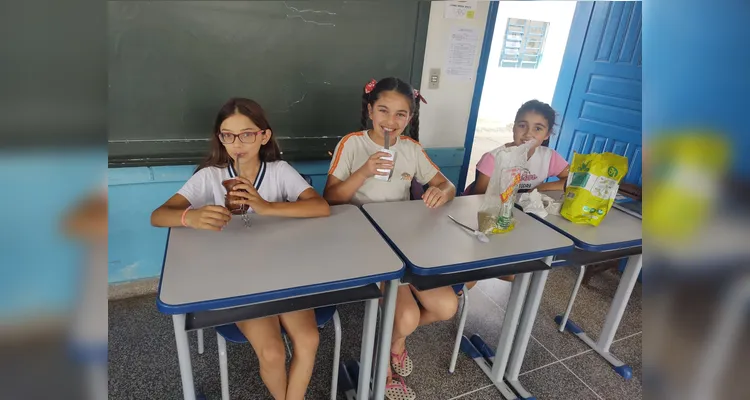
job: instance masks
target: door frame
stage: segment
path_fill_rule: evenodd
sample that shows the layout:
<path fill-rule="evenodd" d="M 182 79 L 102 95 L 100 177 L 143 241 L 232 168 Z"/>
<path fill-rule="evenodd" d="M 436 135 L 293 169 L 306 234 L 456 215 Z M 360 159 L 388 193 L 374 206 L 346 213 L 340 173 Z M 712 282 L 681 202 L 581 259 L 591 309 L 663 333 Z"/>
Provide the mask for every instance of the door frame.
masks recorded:
<path fill-rule="evenodd" d="M 466 186 L 466 182 L 471 156 L 482 93 L 484 83 L 487 69 L 498 10 L 500 1 L 490 1 L 489 7 L 477 72 L 474 89 L 465 138 L 464 149 L 464 155 L 457 186 L 457 193 L 462 193 Z"/>
<path fill-rule="evenodd" d="M 586 35 L 589 28 L 594 7 L 594 2 L 577 2 L 562 62 L 551 105 L 560 117 L 558 128 L 562 126 L 563 120 L 569 101 L 576 73 L 580 60 Z M 464 157 L 456 190 L 460 193 L 465 189 L 470 164 L 479 110 L 482 94 L 498 12 L 500 1 L 494 1 L 490 3 L 480 56 L 464 146 Z M 555 149 L 560 136 L 556 134 L 550 138 L 549 147 Z"/>

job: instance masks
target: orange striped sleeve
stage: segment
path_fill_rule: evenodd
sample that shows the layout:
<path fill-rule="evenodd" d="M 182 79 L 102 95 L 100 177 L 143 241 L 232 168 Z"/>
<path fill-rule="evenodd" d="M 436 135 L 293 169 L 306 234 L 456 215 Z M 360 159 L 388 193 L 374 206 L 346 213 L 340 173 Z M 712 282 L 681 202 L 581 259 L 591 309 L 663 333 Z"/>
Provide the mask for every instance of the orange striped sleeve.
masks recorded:
<path fill-rule="evenodd" d="M 337 167 L 343 152 L 344 146 L 347 140 L 348 140 L 352 137 L 361 136 L 365 133 L 361 131 L 359 132 L 354 132 L 347 135 L 342 138 L 337 147 L 337 149 L 329 170 L 327 175 L 331 175 Z"/>
<path fill-rule="evenodd" d="M 424 155 L 425 157 L 428 161 L 436 170 L 440 171 L 440 169 L 430 158 L 422 146 L 419 142 L 410 137 L 405 136 L 401 136 L 401 139 L 409 140 L 410 141 L 417 145 Z"/>

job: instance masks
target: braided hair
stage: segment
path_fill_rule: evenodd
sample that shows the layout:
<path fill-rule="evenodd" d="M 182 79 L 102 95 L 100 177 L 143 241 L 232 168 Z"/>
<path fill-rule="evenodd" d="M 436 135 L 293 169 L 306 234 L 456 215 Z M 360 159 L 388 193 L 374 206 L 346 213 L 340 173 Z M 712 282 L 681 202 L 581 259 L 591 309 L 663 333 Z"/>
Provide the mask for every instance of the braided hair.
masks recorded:
<path fill-rule="evenodd" d="M 408 136 L 417 141 L 419 140 L 419 115 L 420 97 L 415 96 L 415 91 L 411 85 L 395 77 L 389 77 L 379 80 L 368 94 L 363 89 L 361 118 L 360 122 L 362 131 L 367 129 L 369 117 L 368 105 L 373 105 L 379 98 L 381 93 L 387 91 L 394 91 L 399 93 L 406 97 L 409 104 L 412 115 L 411 121 L 408 127 Z"/>

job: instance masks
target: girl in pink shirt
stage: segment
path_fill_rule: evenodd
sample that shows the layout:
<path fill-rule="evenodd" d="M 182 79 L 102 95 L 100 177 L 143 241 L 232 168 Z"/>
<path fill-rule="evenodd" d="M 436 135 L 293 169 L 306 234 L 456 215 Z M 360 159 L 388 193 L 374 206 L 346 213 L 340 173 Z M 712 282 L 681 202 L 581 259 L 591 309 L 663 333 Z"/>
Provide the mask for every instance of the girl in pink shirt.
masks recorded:
<path fill-rule="evenodd" d="M 547 104 L 534 99 L 523 104 L 517 112 L 513 128 L 513 135 L 514 141 L 503 146 L 516 146 L 534 138 L 536 145 L 529 151 L 527 167 L 529 171 L 522 176 L 518 191 L 529 191 L 536 188 L 540 191 L 563 190 L 569 170 L 567 161 L 558 153 L 554 150 L 540 144 L 550 138 L 555 121 L 555 111 Z M 495 163 L 494 156 L 489 152 L 483 155 L 476 167 L 477 175 L 474 187 L 471 194 L 485 194 Z M 559 181 L 543 183 L 546 179 L 553 176 L 557 177 Z"/>
<path fill-rule="evenodd" d="M 530 191 L 536 188 L 540 191 L 563 190 L 569 171 L 568 163 L 561 155 L 554 150 L 540 145 L 549 138 L 552 132 L 552 128 L 555 124 L 555 111 L 550 105 L 536 100 L 532 100 L 523 104 L 517 112 L 513 128 L 514 141 L 503 146 L 517 146 L 533 138 L 536 142 L 529 152 L 527 167 L 528 171 L 522 175 L 518 191 Z M 469 188 L 466 194 L 485 194 L 495 165 L 494 156 L 489 152 L 483 155 L 476 167 L 477 175 L 473 189 Z M 550 176 L 556 176 L 559 181 L 543 183 Z M 498 278 L 507 281 L 514 280 L 514 274 Z M 471 289 L 477 282 L 466 283 L 467 288 Z"/>

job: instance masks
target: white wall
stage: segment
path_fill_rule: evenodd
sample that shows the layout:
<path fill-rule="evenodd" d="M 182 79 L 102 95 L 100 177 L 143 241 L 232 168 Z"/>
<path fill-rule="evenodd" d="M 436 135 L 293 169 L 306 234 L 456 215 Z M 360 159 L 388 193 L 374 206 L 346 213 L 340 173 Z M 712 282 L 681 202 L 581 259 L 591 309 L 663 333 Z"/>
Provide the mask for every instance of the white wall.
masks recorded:
<path fill-rule="evenodd" d="M 491 51 L 480 104 L 479 119 L 504 124 L 513 122 L 517 110 L 523 102 L 534 99 L 550 103 L 554 92 L 576 5 L 576 1 L 500 1 Z M 542 59 L 537 69 L 499 68 L 499 62 L 508 18 L 518 18 L 549 22 L 548 32 Z"/>
<path fill-rule="evenodd" d="M 444 19 L 445 2 L 433 1 L 431 6 L 421 86 L 422 92 L 428 103 L 422 105 L 420 113 L 420 142 L 426 147 L 463 147 L 465 139 L 476 76 L 489 6 L 489 1 L 478 1 L 475 17 L 471 20 Z M 454 27 L 471 27 L 477 30 L 478 40 L 473 73 L 469 81 L 448 77 L 445 70 L 446 57 L 448 53 L 451 32 Z M 429 73 L 430 68 L 441 68 L 441 80 L 439 89 L 428 89 Z"/>

